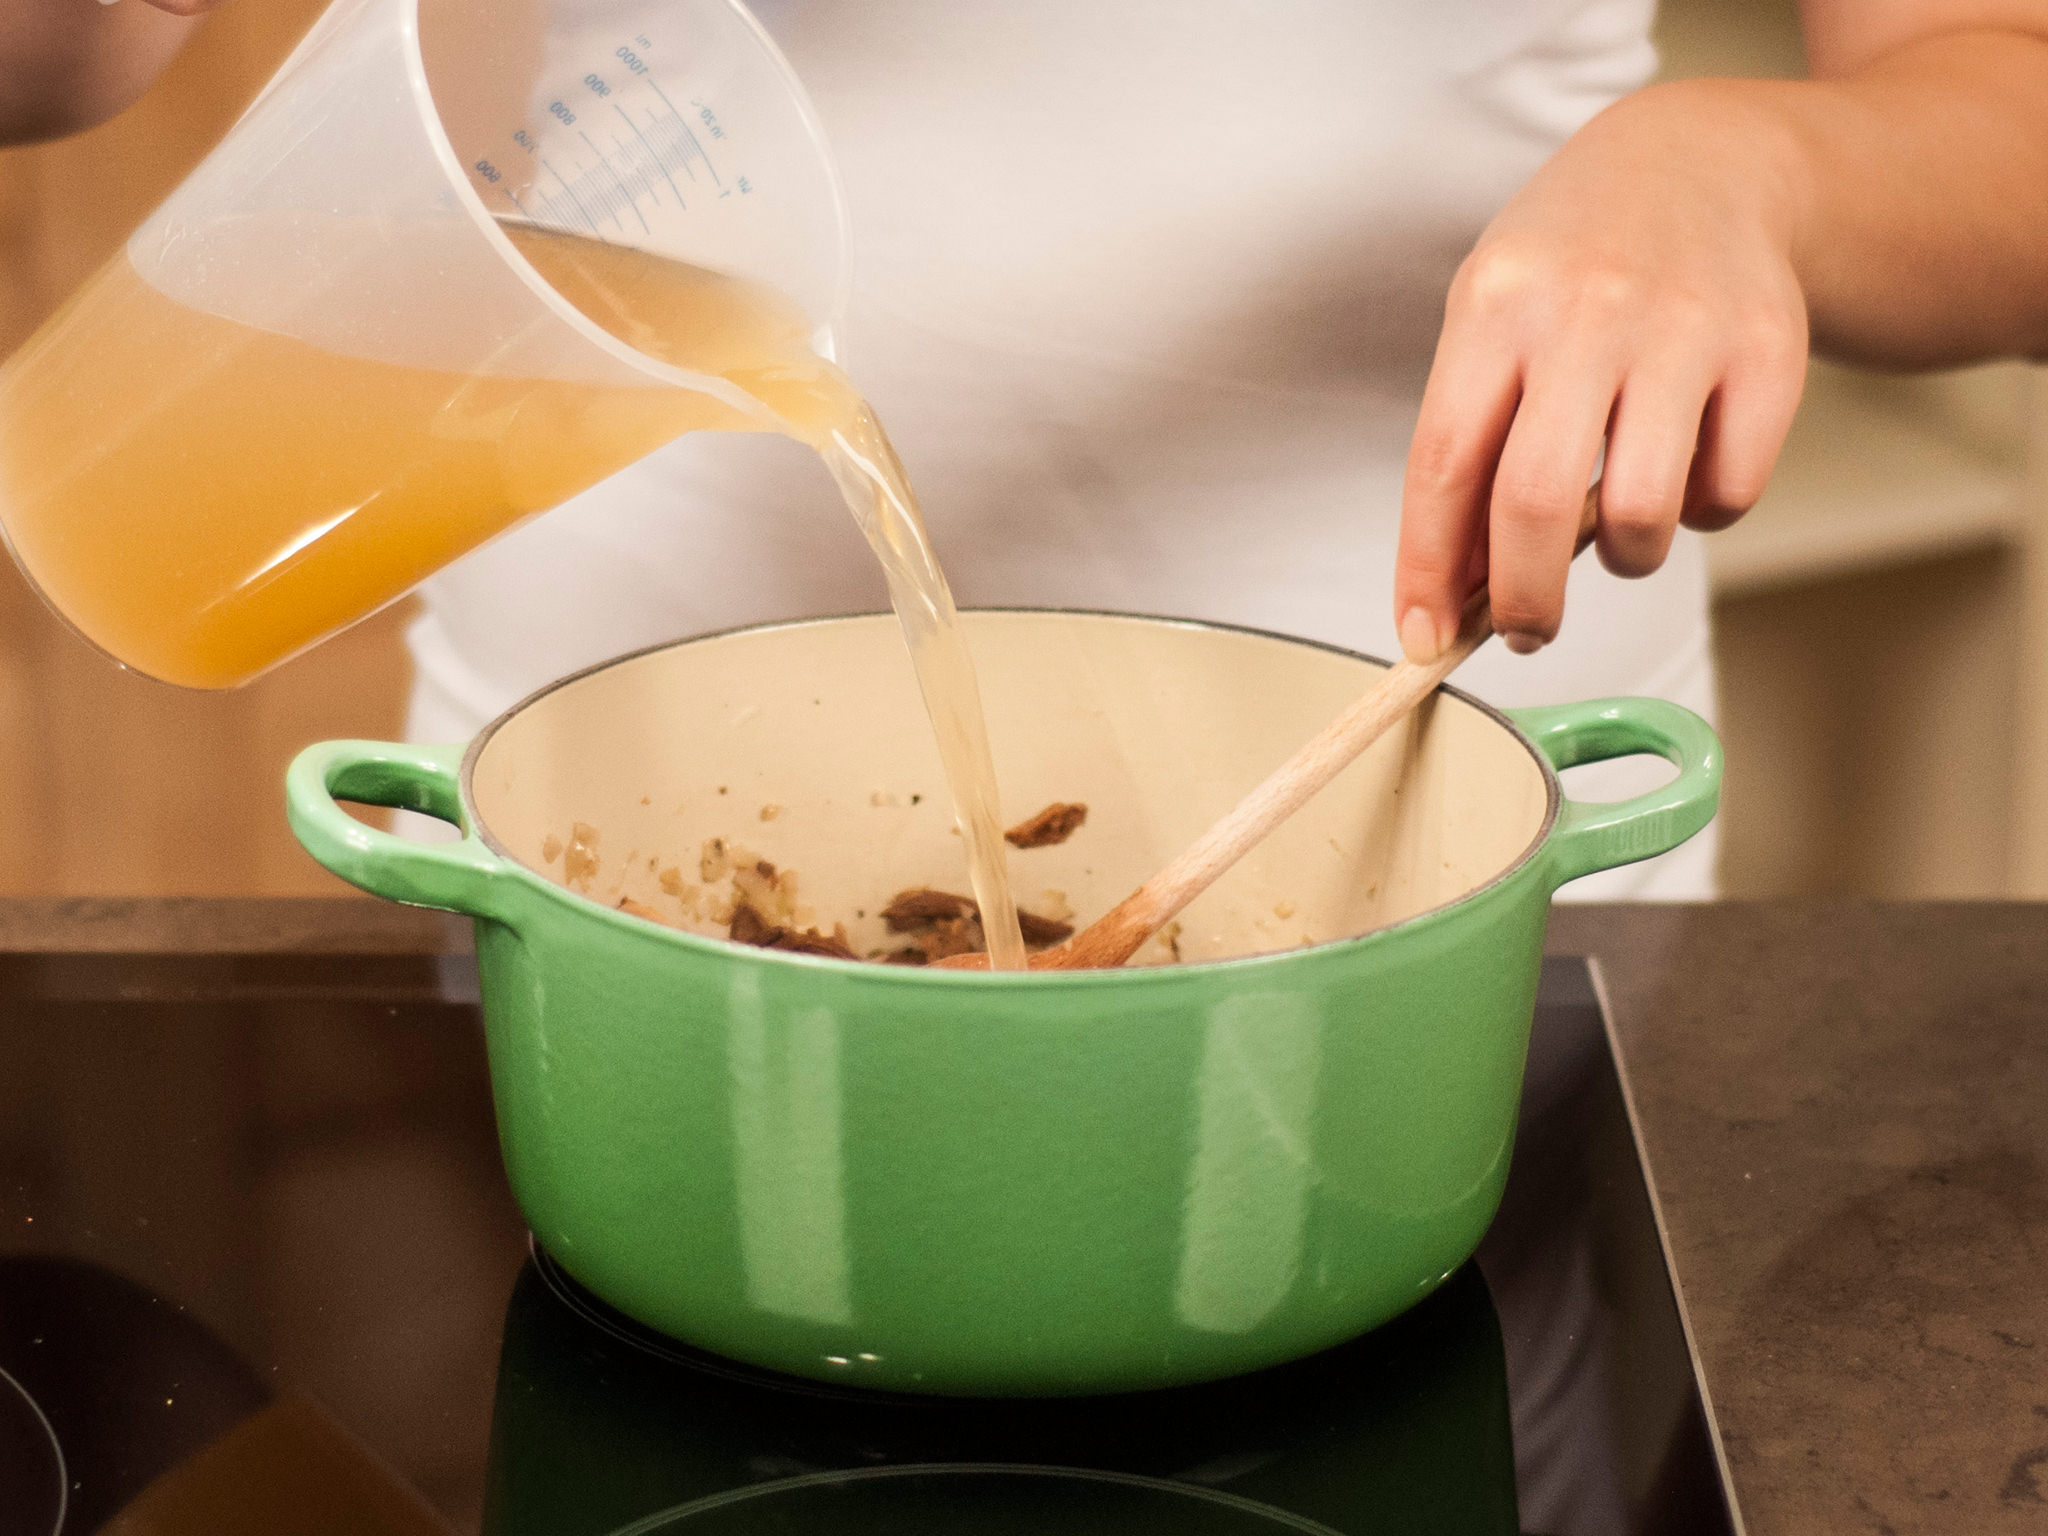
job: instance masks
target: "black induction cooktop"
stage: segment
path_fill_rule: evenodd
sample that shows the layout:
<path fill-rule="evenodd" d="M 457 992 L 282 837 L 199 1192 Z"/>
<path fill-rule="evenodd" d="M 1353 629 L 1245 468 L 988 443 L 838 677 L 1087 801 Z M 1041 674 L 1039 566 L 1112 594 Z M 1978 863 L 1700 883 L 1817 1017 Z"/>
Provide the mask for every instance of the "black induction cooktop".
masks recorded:
<path fill-rule="evenodd" d="M 1041 1401 L 936 1400 L 857 1392 L 750 1370 L 650 1333 L 582 1290 L 525 1238 L 499 1173 L 470 964 L 463 957 L 0 957 L 0 1476 L 0 1536 L 146 1531 L 154 1536 L 485 1531 L 497 1536 L 958 1533 L 980 1536 L 1254 1536 L 1261 1532 L 1732 1536 L 1736 1527 L 1598 1000 L 1583 962 L 1546 964 L 1509 1192 L 1477 1260 L 1400 1320 L 1321 1356 L 1230 1382 L 1119 1397 Z"/>

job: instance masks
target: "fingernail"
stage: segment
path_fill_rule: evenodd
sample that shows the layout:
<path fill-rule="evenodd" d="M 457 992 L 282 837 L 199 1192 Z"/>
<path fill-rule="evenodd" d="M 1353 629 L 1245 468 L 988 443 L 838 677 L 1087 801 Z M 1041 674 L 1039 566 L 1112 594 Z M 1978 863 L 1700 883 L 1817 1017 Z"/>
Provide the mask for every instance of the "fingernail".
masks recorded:
<path fill-rule="evenodd" d="M 1413 606 L 1407 610 L 1400 621 L 1399 636 L 1405 656 L 1412 661 L 1425 664 L 1436 660 L 1441 654 L 1443 648 L 1434 619 L 1426 609 L 1420 606 Z"/>
<path fill-rule="evenodd" d="M 1541 636 L 1525 632 L 1509 632 L 1502 635 L 1503 642 L 1511 652 L 1520 655 L 1530 655 L 1542 649 L 1546 642 Z"/>

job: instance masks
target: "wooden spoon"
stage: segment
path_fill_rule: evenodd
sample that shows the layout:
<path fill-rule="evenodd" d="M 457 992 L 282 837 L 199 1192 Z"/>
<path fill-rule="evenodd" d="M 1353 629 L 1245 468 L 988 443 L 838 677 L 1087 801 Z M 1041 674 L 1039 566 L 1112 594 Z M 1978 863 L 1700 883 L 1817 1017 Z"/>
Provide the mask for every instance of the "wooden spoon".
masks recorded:
<path fill-rule="evenodd" d="M 1153 935 L 1389 729 L 1420 704 L 1457 667 L 1493 634 L 1487 587 L 1481 585 L 1466 601 L 1457 638 L 1435 661 L 1420 665 L 1404 658 L 1388 669 L 1367 691 L 1176 858 L 1105 915 L 1068 940 L 1030 958 L 1033 971 L 1120 967 Z M 1597 526 L 1600 485 L 1597 481 L 1584 498 L 1574 556 L 1590 544 Z M 986 954 L 957 955 L 936 963 L 948 969 L 986 969 Z"/>

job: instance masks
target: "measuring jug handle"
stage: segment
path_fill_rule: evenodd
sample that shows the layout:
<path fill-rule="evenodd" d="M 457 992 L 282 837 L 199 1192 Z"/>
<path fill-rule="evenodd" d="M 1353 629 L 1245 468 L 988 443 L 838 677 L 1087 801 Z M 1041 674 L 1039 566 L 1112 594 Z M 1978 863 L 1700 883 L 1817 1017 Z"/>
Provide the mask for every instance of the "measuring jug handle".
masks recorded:
<path fill-rule="evenodd" d="M 286 774 L 287 818 L 297 838 L 319 863 L 359 888 L 401 903 L 502 920 L 514 867 L 490 849 L 467 823 L 460 799 L 459 766 L 466 744 L 432 746 L 352 740 L 317 743 L 298 754 Z M 455 843 L 417 843 L 362 824 L 342 809 L 342 802 L 414 810 L 458 826 L 465 835 Z"/>

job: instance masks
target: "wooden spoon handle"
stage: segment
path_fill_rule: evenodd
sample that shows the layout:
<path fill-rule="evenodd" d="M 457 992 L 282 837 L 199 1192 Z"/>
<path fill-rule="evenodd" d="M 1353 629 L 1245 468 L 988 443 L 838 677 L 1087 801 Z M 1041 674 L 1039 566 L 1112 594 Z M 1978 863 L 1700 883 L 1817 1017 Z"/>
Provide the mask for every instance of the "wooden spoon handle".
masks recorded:
<path fill-rule="evenodd" d="M 1493 633 L 1487 588 L 1482 585 L 1467 600 L 1457 638 L 1437 659 L 1422 665 L 1403 659 L 1388 669 L 1364 694 L 1263 781 L 1176 858 L 1105 915 L 1066 942 L 1033 958 L 1033 970 L 1119 967 L 1158 930 L 1430 694 Z M 1597 527 L 1599 490 L 1597 481 L 1585 498 L 1574 556 L 1590 543 Z"/>

